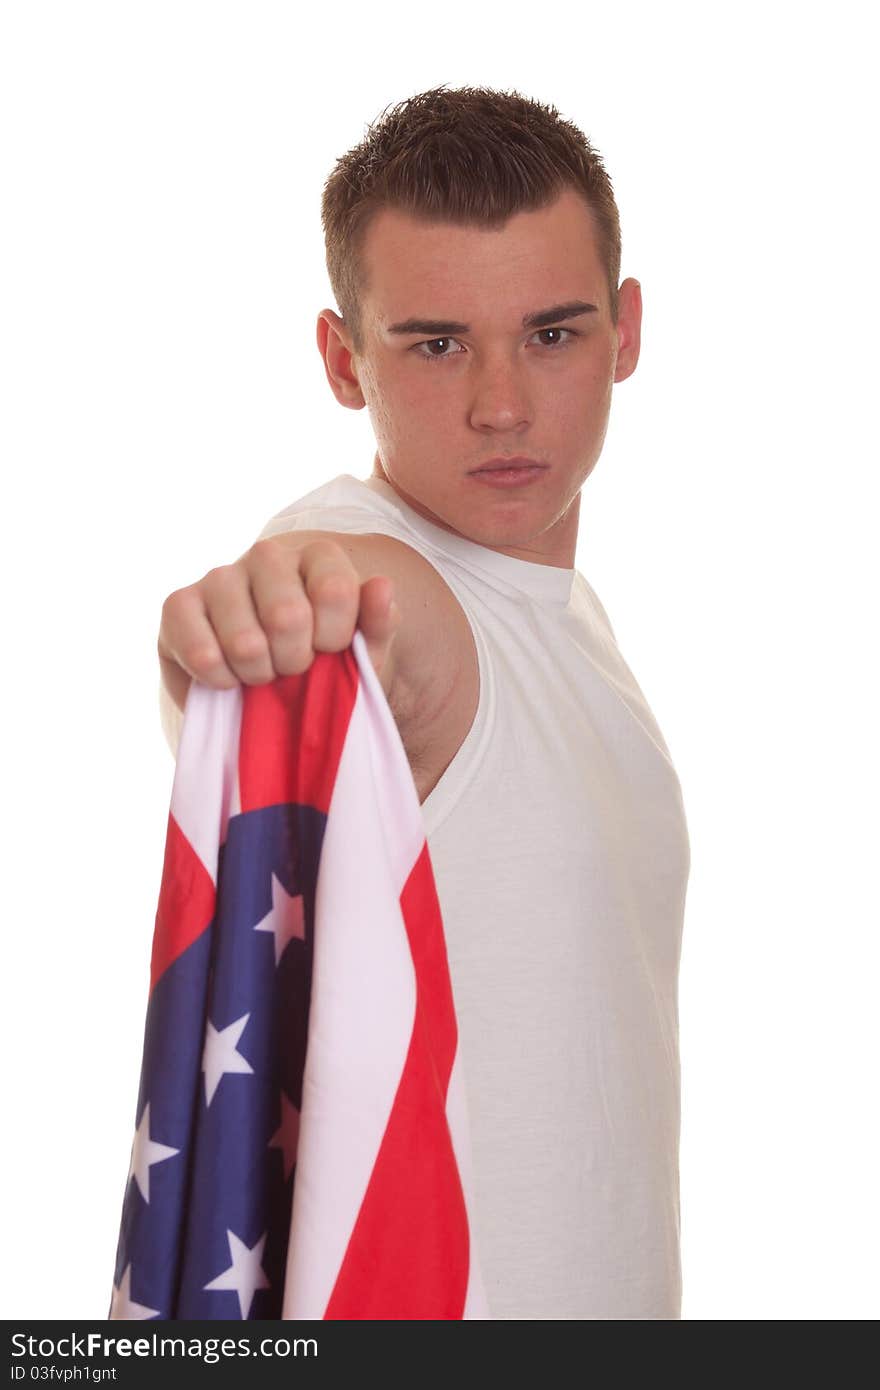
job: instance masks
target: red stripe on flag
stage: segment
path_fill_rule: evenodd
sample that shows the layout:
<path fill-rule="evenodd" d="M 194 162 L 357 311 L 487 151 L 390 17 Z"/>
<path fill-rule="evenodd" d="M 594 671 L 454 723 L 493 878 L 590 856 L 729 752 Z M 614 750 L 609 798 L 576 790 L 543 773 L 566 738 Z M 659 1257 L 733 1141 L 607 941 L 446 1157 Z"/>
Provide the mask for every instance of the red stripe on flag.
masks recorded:
<path fill-rule="evenodd" d="M 457 1044 L 457 1031 L 442 922 L 426 843 L 406 884 L 400 900 L 416 973 L 416 1009 L 412 1037 L 397 1093 L 369 1183 L 325 1315 L 325 1319 L 410 1320 L 462 1319 L 469 1277 L 469 1233 L 464 1196 L 446 1116 L 446 1097 Z"/>
<path fill-rule="evenodd" d="M 239 756 L 240 805 L 243 812 L 283 803 L 307 804 L 324 813 L 328 811 L 337 769 L 357 695 L 359 678 L 356 660 L 350 648 L 341 653 L 318 653 L 306 673 L 278 678 L 265 685 L 244 687 Z"/>
<path fill-rule="evenodd" d="M 215 912 L 215 887 L 210 875 L 192 848 L 173 816 L 169 814 L 164 863 L 152 946 L 150 992 L 167 968 L 209 927 Z"/>

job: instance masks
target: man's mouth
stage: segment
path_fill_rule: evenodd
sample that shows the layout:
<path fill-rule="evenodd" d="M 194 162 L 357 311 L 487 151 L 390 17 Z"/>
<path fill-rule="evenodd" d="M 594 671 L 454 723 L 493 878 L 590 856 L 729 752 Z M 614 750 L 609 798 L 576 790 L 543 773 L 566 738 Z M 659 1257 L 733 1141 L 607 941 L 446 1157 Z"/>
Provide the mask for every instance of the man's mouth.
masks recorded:
<path fill-rule="evenodd" d="M 468 474 L 474 480 L 486 486 L 497 488 L 523 488 L 538 481 L 549 469 L 549 465 L 525 458 L 513 458 L 509 459 L 493 459 Z"/>
<path fill-rule="evenodd" d="M 490 472 L 510 472 L 523 469 L 542 470 L 549 466 L 533 459 L 521 456 L 507 458 L 497 458 L 490 460 L 471 471 L 472 474 Z"/>

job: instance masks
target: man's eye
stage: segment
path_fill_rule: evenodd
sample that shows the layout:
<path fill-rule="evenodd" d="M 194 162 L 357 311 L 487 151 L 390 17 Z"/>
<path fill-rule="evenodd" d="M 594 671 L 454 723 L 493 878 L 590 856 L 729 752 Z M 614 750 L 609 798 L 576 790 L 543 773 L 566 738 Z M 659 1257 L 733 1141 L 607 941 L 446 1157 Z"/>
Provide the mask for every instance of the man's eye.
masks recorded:
<path fill-rule="evenodd" d="M 559 338 L 552 342 L 543 344 L 545 346 L 555 347 L 567 342 L 569 338 L 577 336 L 576 331 L 560 327 L 549 327 L 537 331 L 536 337 L 542 334 L 568 335 L 567 337 Z"/>
<path fill-rule="evenodd" d="M 437 346 L 444 348 L 458 340 L 450 337 L 442 337 L 433 340 L 429 340 L 416 345 L 417 354 L 430 360 L 442 360 L 459 354 L 444 351 L 436 352 L 428 350 Z"/>

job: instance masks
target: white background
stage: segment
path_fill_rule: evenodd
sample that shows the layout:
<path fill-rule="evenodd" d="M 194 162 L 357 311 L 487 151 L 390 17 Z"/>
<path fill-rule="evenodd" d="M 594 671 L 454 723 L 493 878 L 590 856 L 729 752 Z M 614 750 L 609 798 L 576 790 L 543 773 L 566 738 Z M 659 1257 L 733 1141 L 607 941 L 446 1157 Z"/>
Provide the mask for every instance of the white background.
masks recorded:
<path fill-rule="evenodd" d="M 464 4 L 321 7 L 316 18 L 283 3 L 7 3 L 0 34 L 3 517 L 5 705 L 3 1316 L 105 1317 L 134 1120 L 150 949 L 173 768 L 158 722 L 155 641 L 164 595 L 241 554 L 272 513 L 339 472 L 370 473 L 369 417 L 340 409 L 326 384 L 313 333 L 318 309 L 333 304 L 323 265 L 319 205 L 324 177 L 385 106 L 439 82 L 512 88 L 558 106 L 603 152 L 623 221 L 623 274 L 641 279 L 646 314 L 638 372 L 616 388 L 606 448 L 584 491 L 578 565 L 597 590 L 667 739 L 683 786 L 693 852 L 681 975 L 683 1248 L 686 1319 L 869 1319 L 877 1314 L 877 853 L 875 479 L 877 260 L 874 72 L 863 4 Z"/>

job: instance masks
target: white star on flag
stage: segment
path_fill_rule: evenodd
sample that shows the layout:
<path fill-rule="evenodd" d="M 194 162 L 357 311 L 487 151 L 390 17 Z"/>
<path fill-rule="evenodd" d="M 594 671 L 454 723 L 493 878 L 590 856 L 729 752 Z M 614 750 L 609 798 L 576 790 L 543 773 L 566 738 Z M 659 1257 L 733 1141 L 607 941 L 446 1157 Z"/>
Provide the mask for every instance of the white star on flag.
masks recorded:
<path fill-rule="evenodd" d="M 227 1229 L 227 1236 L 232 1263 L 228 1269 L 204 1286 L 205 1290 L 234 1290 L 238 1296 L 242 1320 L 247 1319 L 255 1291 L 270 1286 L 270 1282 L 261 1268 L 261 1260 L 267 1234 L 263 1235 L 251 1249 L 231 1231 Z"/>
<path fill-rule="evenodd" d="M 114 1284 L 109 1320 L 144 1320 L 159 1317 L 159 1311 L 134 1302 L 131 1297 L 130 1287 L 131 1283 L 131 1262 L 124 1271 L 119 1287 Z"/>
<path fill-rule="evenodd" d="M 253 1074 L 253 1068 L 235 1048 L 249 1019 L 249 1012 L 222 1030 L 215 1029 L 209 1019 L 207 1025 L 202 1065 L 205 1076 L 206 1104 L 209 1106 L 223 1076 L 228 1073 L 239 1074 Z"/>
<path fill-rule="evenodd" d="M 274 936 L 275 962 L 277 966 L 289 942 L 294 939 L 305 940 L 305 932 L 303 900 L 302 895 L 290 895 L 273 872 L 272 877 L 272 907 L 267 915 L 254 927 L 254 931 L 271 932 Z"/>
<path fill-rule="evenodd" d="M 283 1151 L 285 1183 L 295 1166 L 301 1113 L 282 1090 L 281 1095 L 282 1114 L 280 1126 L 269 1142 L 269 1148 L 279 1148 Z"/>
<path fill-rule="evenodd" d="M 128 1179 L 134 1178 L 145 1201 L 149 1204 L 150 1199 L 149 1192 L 150 1167 L 177 1154 L 179 1150 L 162 1144 L 152 1140 L 149 1130 L 149 1120 L 150 1102 L 145 1107 L 140 1124 L 137 1129 L 133 1142 Z"/>

